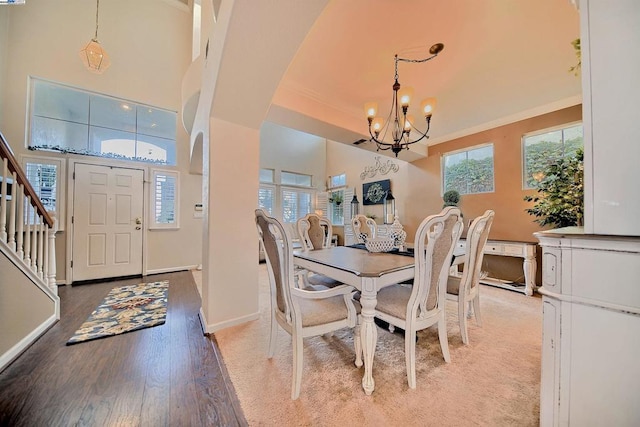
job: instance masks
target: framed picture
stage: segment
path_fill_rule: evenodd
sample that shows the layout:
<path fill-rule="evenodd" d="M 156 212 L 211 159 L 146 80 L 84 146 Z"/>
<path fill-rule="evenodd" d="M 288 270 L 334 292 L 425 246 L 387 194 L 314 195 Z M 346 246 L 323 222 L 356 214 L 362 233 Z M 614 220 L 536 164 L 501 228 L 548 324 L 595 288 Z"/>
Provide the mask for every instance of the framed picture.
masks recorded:
<path fill-rule="evenodd" d="M 390 190 L 390 180 L 389 179 L 368 183 L 363 183 L 363 205 L 370 205 L 383 204 L 386 193 Z"/>

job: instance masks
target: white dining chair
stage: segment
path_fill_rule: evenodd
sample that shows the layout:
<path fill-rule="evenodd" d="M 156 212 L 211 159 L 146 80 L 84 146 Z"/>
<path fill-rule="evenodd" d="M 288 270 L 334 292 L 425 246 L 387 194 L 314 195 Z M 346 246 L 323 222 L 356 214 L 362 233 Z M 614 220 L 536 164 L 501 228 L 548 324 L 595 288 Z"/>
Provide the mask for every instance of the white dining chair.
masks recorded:
<path fill-rule="evenodd" d="M 460 236 L 463 226 L 460 209 L 448 206 L 441 213 L 426 217 L 417 229 L 414 242 L 415 248 L 415 276 L 413 286 L 398 284 L 383 288 L 378 292 L 375 317 L 405 331 L 405 358 L 408 384 L 411 389 L 416 388 L 416 368 L 415 364 L 416 332 L 437 324 L 439 340 L 444 359 L 448 363 L 450 359 L 447 335 L 446 312 L 446 290 L 447 278 L 454 248 Z"/>
<path fill-rule="evenodd" d="M 480 311 L 480 292 L 479 282 L 484 254 L 484 249 L 495 214 L 493 210 L 487 210 L 483 215 L 474 219 L 468 230 L 466 240 L 466 248 L 462 276 L 450 275 L 447 282 L 446 299 L 457 302 L 458 306 L 458 315 L 460 332 L 464 345 L 469 343 L 467 323 L 468 314 L 471 310 L 471 304 L 473 304 L 473 312 L 478 326 L 482 326 Z"/>
<path fill-rule="evenodd" d="M 357 214 L 359 215 L 354 216 L 351 221 L 354 234 L 359 244 L 360 243 L 365 243 L 365 239 L 372 239 L 376 237 L 377 233 L 377 225 L 373 219 L 361 214 Z"/>
<path fill-rule="evenodd" d="M 320 216 L 314 213 L 310 213 L 297 220 L 296 226 L 301 242 L 303 250 L 314 250 L 330 248 L 332 235 L 332 224 L 326 217 Z M 330 288 L 343 284 L 340 282 L 321 274 L 309 272 L 305 270 L 299 269 L 296 272 L 303 281 L 305 286 L 312 285 Z"/>
<path fill-rule="evenodd" d="M 272 358 L 275 352 L 278 325 L 292 336 L 293 352 L 293 372 L 291 398 L 295 401 L 300 395 L 303 365 L 303 338 L 322 335 L 344 328 L 354 328 L 354 343 L 356 347 L 356 365 L 362 365 L 360 358 L 361 350 L 358 346 L 360 342 L 356 308 L 352 299 L 353 288 L 345 285 L 337 286 L 331 289 L 317 290 L 311 287 L 301 289 L 295 286 L 294 271 L 293 250 L 291 242 L 281 223 L 277 219 L 268 216 L 264 210 L 258 208 L 255 212 L 256 224 L 261 243 L 264 249 L 271 290 L 271 327 L 268 356 Z"/>

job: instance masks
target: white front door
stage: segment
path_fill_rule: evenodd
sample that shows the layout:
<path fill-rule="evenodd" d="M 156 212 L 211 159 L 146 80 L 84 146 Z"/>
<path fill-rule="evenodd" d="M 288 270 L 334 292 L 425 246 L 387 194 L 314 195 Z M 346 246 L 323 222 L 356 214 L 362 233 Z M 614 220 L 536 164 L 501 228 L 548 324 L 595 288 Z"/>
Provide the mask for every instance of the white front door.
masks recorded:
<path fill-rule="evenodd" d="M 73 281 L 86 280 L 142 274 L 143 170 L 131 169 L 76 163 L 74 173 L 73 224 L 72 275 Z"/>

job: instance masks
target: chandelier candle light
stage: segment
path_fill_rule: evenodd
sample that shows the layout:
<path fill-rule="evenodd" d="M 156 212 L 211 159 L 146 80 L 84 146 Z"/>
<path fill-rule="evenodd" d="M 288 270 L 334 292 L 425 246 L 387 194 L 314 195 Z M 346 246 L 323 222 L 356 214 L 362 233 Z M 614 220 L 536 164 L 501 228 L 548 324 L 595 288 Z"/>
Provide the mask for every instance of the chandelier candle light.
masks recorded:
<path fill-rule="evenodd" d="M 96 13 L 96 22 L 95 35 L 87 45 L 79 51 L 79 55 L 85 67 L 90 71 L 99 74 L 101 74 L 110 66 L 111 62 L 109 57 L 98 41 L 98 29 L 99 7 L 99 0 L 97 0 Z"/>
<path fill-rule="evenodd" d="M 400 151 L 421 140 L 428 137 L 431 117 L 436 105 L 436 98 L 428 98 L 421 102 L 421 111 L 426 121 L 426 129 L 424 133 L 414 126 L 414 120 L 412 116 L 407 114 L 414 88 L 406 87 L 401 89 L 398 72 L 398 62 L 422 63 L 435 58 L 444 48 L 442 42 L 432 45 L 429 51 L 430 57 L 423 59 L 412 59 L 400 58 L 395 54 L 395 81 L 393 85 L 393 97 L 391 109 L 386 120 L 377 116 L 378 108 L 377 103 L 371 102 L 365 104 L 365 113 L 367 117 L 371 139 L 377 143 L 377 150 L 392 150 L 397 157 Z M 419 135 L 415 140 L 410 140 L 410 134 L 413 128 Z M 384 140 L 389 131 L 394 142 Z"/>

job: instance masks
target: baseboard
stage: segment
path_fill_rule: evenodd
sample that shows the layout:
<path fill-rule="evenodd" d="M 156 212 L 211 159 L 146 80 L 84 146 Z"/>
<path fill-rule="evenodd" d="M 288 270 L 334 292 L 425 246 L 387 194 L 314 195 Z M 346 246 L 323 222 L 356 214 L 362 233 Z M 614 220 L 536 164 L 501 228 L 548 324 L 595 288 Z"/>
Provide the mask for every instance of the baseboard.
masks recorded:
<path fill-rule="evenodd" d="M 1 372 L 22 353 L 53 325 L 59 320 L 59 314 L 55 314 L 49 318 L 21 340 L 4 354 L 0 356 L 0 372 Z"/>
<path fill-rule="evenodd" d="M 145 277 L 146 275 L 150 275 L 175 272 L 189 270 L 193 270 L 197 269 L 198 265 L 189 265 L 187 266 L 183 266 L 171 267 L 159 269 L 148 270 L 144 273 Z"/>
<path fill-rule="evenodd" d="M 259 319 L 259 312 L 254 313 L 236 318 L 213 324 L 207 324 L 206 317 L 203 311 L 200 307 L 199 316 L 200 320 L 203 331 L 206 334 L 211 334 L 223 329 L 251 321 Z"/>

